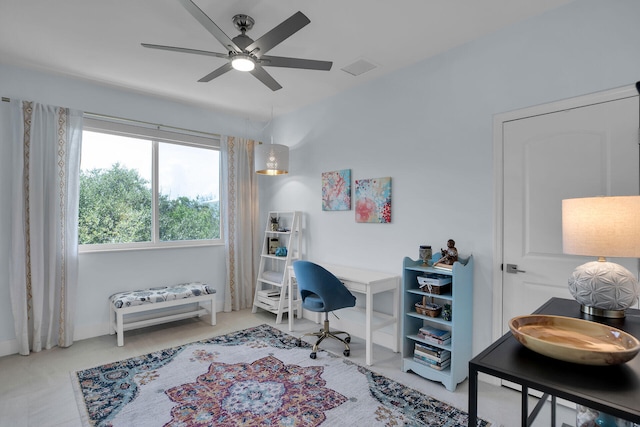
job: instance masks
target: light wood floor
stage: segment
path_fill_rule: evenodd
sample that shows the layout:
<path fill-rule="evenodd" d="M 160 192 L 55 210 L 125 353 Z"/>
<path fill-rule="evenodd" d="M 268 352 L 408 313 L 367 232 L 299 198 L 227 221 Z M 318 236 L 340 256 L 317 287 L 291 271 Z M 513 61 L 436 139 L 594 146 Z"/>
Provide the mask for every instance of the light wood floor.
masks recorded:
<path fill-rule="evenodd" d="M 188 320 L 132 331 L 125 333 L 125 347 L 116 347 L 116 337 L 107 335 L 75 342 L 70 348 L 56 348 L 27 356 L 13 355 L 0 358 L 0 426 L 14 427 L 81 426 L 80 416 L 72 388 L 71 374 L 76 371 L 174 346 L 191 342 L 265 323 L 297 336 L 305 332 L 314 331 L 319 327 L 309 320 L 296 320 L 295 332 L 289 332 L 286 320 L 280 325 L 275 325 L 275 315 L 260 311 L 253 315 L 250 309 L 236 312 L 217 314 L 217 325 L 213 327 L 200 320 Z M 460 384 L 454 392 L 449 392 L 439 383 L 431 382 L 411 373 L 402 373 L 400 354 L 375 345 L 373 354 L 374 362 L 370 369 L 463 410 L 467 409 L 467 382 Z M 512 427 L 519 425 L 520 394 L 507 388 L 495 386 L 481 381 L 479 388 L 479 415 L 483 418 L 494 422 L 496 426 Z M 364 366 L 364 341 L 353 336 L 350 360 Z M 575 426 L 575 416 L 573 411 L 560 407 L 558 425 L 565 423 Z M 549 426 L 549 404 L 547 404 L 533 426 Z M 342 353 L 341 343 L 330 340 L 322 343 L 321 347 L 338 354 Z"/>

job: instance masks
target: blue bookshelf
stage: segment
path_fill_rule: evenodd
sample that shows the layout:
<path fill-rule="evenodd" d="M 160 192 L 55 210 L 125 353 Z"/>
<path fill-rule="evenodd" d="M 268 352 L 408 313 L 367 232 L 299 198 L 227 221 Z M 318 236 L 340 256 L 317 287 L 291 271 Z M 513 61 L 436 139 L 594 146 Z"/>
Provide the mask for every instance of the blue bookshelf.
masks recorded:
<path fill-rule="evenodd" d="M 424 266 L 422 262 L 405 257 L 403 261 L 402 288 L 402 369 L 405 373 L 410 371 L 427 379 L 441 383 L 450 391 L 454 391 L 458 384 L 464 381 L 468 375 L 468 363 L 472 355 L 473 319 L 473 256 L 459 257 L 459 261 L 454 264 L 451 271 L 431 267 L 441 256 L 437 252 L 428 266 Z M 448 367 L 438 370 L 414 360 L 414 351 L 416 342 L 431 345 L 451 352 L 451 361 Z M 434 273 L 452 276 L 451 291 L 443 294 L 430 293 L 420 289 L 417 278 L 427 273 Z M 423 297 L 439 305 L 451 304 L 452 310 L 452 320 L 445 320 L 440 313 L 436 318 L 416 312 L 415 304 L 423 301 Z M 425 325 L 451 331 L 451 341 L 445 344 L 439 344 L 420 338 L 417 332 Z"/>

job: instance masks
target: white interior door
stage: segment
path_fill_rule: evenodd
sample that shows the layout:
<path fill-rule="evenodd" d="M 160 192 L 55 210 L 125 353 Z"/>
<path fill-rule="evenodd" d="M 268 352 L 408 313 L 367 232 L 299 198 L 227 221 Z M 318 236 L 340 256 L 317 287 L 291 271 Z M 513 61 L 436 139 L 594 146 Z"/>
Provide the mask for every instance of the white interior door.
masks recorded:
<path fill-rule="evenodd" d="M 500 335 L 508 330 L 507 321 L 517 315 L 529 314 L 553 296 L 572 298 L 567 287 L 567 279 L 575 267 L 592 259 L 562 254 L 561 199 L 604 195 L 639 195 L 639 103 L 637 92 L 634 96 L 506 121 L 502 124 L 503 171 L 502 254 L 502 310 Z M 634 271 L 638 270 L 637 260 L 611 259 Z M 520 272 L 509 272 L 508 264 L 515 265 Z"/>

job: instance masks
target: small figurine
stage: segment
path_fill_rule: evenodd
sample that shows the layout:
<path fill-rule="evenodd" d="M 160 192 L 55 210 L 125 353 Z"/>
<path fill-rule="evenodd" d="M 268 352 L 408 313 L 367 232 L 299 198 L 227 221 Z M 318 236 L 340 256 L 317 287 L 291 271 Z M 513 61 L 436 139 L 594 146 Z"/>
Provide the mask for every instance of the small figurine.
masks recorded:
<path fill-rule="evenodd" d="M 443 319 L 447 321 L 451 321 L 452 319 L 452 309 L 451 304 L 444 304 L 442 315 Z"/>
<path fill-rule="evenodd" d="M 270 217 L 270 231 L 277 231 L 279 226 L 279 218 L 277 217 Z"/>
<path fill-rule="evenodd" d="M 453 265 L 458 259 L 458 252 L 455 246 L 455 240 L 449 239 L 447 243 L 447 249 L 441 249 L 441 253 L 442 257 L 438 260 L 438 264 Z"/>

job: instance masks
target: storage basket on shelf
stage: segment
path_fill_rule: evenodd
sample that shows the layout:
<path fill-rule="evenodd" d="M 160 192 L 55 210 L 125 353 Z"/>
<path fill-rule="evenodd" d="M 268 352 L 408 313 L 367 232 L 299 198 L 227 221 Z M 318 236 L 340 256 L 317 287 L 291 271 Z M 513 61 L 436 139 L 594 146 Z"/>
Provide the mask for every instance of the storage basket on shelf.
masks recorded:
<path fill-rule="evenodd" d="M 434 294 L 440 295 L 450 293 L 451 291 L 451 278 L 449 275 L 448 277 L 444 276 L 431 274 L 431 275 L 422 276 L 418 276 L 417 279 L 419 286 L 420 290 Z"/>
<path fill-rule="evenodd" d="M 416 303 L 415 306 L 416 312 L 421 315 L 425 315 L 431 317 L 438 317 L 441 313 L 443 307 L 439 305 L 432 302 L 426 302 L 426 296 L 423 296 L 422 303 Z"/>

